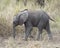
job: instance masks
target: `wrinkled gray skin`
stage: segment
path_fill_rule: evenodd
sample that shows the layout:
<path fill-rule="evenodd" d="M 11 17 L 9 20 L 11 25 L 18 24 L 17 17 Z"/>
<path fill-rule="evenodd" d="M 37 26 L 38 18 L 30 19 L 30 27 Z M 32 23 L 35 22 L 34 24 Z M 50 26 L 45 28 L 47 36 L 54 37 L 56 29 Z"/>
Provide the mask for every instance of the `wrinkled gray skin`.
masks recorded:
<path fill-rule="evenodd" d="M 24 23 L 25 27 L 25 39 L 26 41 L 31 34 L 31 30 L 32 32 L 33 27 L 37 27 L 39 31 L 37 36 L 37 40 L 41 39 L 40 40 L 42 39 L 42 31 L 44 28 L 47 32 L 48 36 L 50 40 L 52 39 L 52 35 L 50 30 L 49 19 L 53 21 L 46 12 L 42 11 L 43 10 L 37 11 L 31 11 L 25 10 L 20 12 L 14 17 L 13 22 L 13 35 L 15 39 L 15 27 L 19 25 L 23 25 Z"/>

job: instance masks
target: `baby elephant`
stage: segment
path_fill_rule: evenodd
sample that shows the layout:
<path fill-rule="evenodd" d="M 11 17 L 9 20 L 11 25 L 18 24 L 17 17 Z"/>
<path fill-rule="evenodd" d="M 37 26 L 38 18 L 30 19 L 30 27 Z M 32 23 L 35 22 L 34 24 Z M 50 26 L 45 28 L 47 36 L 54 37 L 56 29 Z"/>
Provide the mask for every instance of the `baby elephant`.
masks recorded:
<path fill-rule="evenodd" d="M 45 29 L 46 30 L 50 40 L 51 38 L 52 40 L 52 35 L 50 30 L 49 19 L 53 21 L 55 21 L 49 17 L 49 16 L 45 11 L 41 10 L 34 11 L 30 11 L 26 9 L 20 12 L 15 16 L 14 15 L 13 22 L 13 36 L 15 39 L 15 27 L 18 25 L 23 25 L 24 23 L 25 27 L 25 39 L 26 41 L 31 34 L 32 29 L 33 27 L 37 27 L 39 31 L 38 33 L 37 40 L 42 39 L 42 30 Z"/>

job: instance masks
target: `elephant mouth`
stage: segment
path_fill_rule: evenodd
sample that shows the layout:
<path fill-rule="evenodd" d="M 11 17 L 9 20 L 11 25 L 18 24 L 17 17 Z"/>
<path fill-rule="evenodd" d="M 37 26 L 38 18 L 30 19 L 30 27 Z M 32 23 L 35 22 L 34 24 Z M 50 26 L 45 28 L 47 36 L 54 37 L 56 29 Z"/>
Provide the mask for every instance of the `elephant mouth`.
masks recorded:
<path fill-rule="evenodd" d="M 21 21 L 20 20 L 19 25 L 23 25 L 24 23 L 25 22 Z"/>

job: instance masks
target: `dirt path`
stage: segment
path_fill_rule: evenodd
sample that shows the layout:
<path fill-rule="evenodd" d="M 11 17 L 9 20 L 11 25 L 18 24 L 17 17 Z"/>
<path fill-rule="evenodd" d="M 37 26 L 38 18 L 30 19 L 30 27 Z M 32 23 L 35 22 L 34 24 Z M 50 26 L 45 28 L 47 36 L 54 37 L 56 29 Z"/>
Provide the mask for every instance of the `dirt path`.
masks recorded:
<path fill-rule="evenodd" d="M 22 34 L 22 36 L 18 35 L 17 34 L 16 39 L 12 39 L 14 38 L 10 36 L 9 38 L 1 37 L 0 38 L 0 48 L 60 48 L 60 40 L 59 36 L 60 36 L 59 34 L 55 35 L 54 33 L 55 37 L 54 35 L 54 40 L 53 41 L 49 41 L 46 39 L 42 41 L 35 41 L 32 39 L 28 39 L 28 41 L 24 41 L 24 38 Z M 22 39 L 22 37 L 23 37 L 23 38 Z"/>

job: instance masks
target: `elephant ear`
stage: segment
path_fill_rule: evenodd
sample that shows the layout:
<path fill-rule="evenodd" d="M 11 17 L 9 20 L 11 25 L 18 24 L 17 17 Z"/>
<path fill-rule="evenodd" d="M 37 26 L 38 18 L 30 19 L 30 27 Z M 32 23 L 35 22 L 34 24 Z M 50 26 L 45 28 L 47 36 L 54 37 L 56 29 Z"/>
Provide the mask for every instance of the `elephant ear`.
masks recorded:
<path fill-rule="evenodd" d="M 27 20 L 28 16 L 28 12 L 26 11 L 22 12 L 22 13 L 20 17 L 20 21 L 22 24 Z"/>

